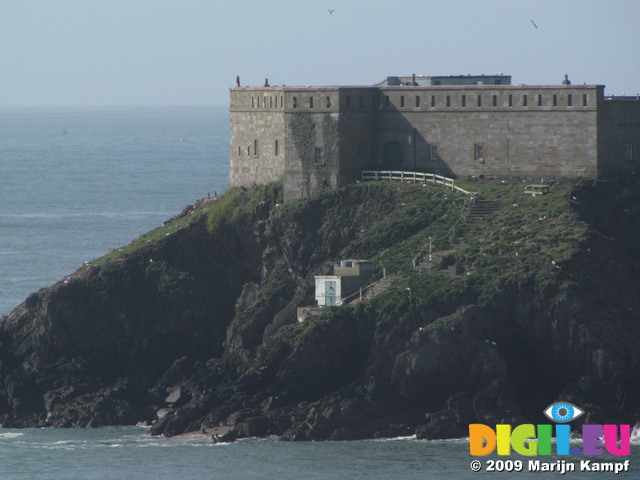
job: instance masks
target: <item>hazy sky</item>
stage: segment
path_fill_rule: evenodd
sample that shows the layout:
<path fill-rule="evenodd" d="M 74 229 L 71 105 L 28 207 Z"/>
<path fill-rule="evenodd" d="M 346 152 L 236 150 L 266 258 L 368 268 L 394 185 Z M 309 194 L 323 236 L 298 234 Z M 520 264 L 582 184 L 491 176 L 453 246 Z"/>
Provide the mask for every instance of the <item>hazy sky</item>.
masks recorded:
<path fill-rule="evenodd" d="M 573 83 L 606 84 L 606 93 L 633 94 L 640 92 L 640 0 L 0 0 L 0 106 L 15 105 L 211 105 L 228 103 L 228 91 L 239 74 L 243 85 L 262 85 L 267 76 L 272 85 L 351 85 L 372 84 L 389 75 L 493 74 L 499 72 L 512 75 L 514 84 L 559 84 L 566 73 Z"/>

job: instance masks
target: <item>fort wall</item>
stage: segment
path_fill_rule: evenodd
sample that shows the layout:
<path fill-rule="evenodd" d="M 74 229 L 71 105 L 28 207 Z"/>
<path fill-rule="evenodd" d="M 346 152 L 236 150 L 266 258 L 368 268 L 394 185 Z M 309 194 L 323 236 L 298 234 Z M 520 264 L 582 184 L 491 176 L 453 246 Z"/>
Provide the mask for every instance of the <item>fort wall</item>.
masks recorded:
<path fill-rule="evenodd" d="M 599 111 L 599 129 L 598 138 L 600 138 L 599 151 L 600 162 L 599 167 L 599 176 L 604 176 L 628 172 L 640 172 L 639 164 L 640 154 L 640 99 L 636 97 L 624 97 L 622 98 L 607 98 L 602 103 L 602 107 Z"/>
<path fill-rule="evenodd" d="M 241 87 L 231 89 L 231 185 L 247 185 L 284 179 L 285 199 L 305 198 L 326 190 L 336 189 L 357 179 L 361 170 L 375 168 L 425 171 L 450 176 L 598 177 L 611 170 L 632 171 L 637 163 L 640 152 L 633 152 L 633 145 L 640 145 L 640 101 L 605 99 L 602 85 L 571 85 L 567 83 L 560 85 L 474 85 L 339 87 Z"/>

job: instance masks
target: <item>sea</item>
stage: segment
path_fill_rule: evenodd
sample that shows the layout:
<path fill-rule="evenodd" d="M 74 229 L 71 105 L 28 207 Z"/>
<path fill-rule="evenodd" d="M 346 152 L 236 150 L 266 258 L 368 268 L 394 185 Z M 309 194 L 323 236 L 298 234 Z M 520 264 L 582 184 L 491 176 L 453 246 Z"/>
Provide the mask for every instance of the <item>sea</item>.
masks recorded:
<path fill-rule="evenodd" d="M 227 106 L 125 107 L 60 107 L 0 108 L 0 315 L 7 315 L 31 293 L 64 279 L 87 262 L 100 257 L 156 227 L 197 200 L 223 192 L 228 188 L 229 166 L 229 115 Z M 91 429 L 0 429 L 0 480 L 19 479 L 71 480 L 76 479 L 280 479 L 329 480 L 368 479 L 402 479 L 555 478 L 638 478 L 640 467 L 640 444 L 634 441 L 631 457 L 595 459 L 617 464 L 630 459 L 629 470 L 618 473 L 580 471 L 580 458 L 534 457 L 551 465 L 560 460 L 577 465 L 578 471 L 531 472 L 527 457 L 470 457 L 468 440 L 426 441 L 408 437 L 379 440 L 339 442 L 285 442 L 276 438 L 246 439 L 230 444 L 216 444 L 207 436 L 196 433 L 170 438 L 151 436 L 147 426 L 132 426 Z"/>

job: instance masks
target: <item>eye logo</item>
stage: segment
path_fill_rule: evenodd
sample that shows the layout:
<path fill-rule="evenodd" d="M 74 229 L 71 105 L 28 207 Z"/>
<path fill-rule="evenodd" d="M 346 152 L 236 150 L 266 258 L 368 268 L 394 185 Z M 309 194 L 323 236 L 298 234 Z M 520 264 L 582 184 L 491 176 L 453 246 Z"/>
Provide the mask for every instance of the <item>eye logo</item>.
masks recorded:
<path fill-rule="evenodd" d="M 556 402 L 546 408 L 543 413 L 551 420 L 557 423 L 566 423 L 574 420 L 586 413 L 578 407 L 568 402 Z"/>

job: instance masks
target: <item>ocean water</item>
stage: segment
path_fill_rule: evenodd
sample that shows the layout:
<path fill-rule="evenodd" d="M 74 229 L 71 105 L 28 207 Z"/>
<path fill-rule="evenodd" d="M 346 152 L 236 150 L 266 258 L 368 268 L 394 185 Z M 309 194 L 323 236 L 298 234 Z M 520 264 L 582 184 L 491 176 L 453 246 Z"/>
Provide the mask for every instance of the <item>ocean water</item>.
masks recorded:
<path fill-rule="evenodd" d="M 181 211 L 184 206 L 228 187 L 229 130 L 228 107 L 218 107 L 108 108 L 0 108 L 0 315 L 6 315 L 32 292 L 64 278 L 83 264 L 127 243 Z"/>
<path fill-rule="evenodd" d="M 4 480 L 71 479 L 121 480 L 125 479 L 150 480 L 202 479 L 247 480 L 269 479 L 288 480 L 417 480 L 446 478 L 456 480 L 515 478 L 557 479 L 562 475 L 558 472 L 530 472 L 528 458 L 516 456 L 504 457 L 478 457 L 483 467 L 480 472 L 472 471 L 470 465 L 475 458 L 468 455 L 468 440 L 422 441 L 411 438 L 341 442 L 282 442 L 275 438 L 242 440 L 232 444 L 213 444 L 207 436 L 192 434 L 170 438 L 150 436 L 144 427 L 110 427 L 84 430 L 44 429 L 0 430 L 0 477 Z M 579 460 L 575 457 L 567 458 L 566 463 L 576 464 L 576 471 L 565 473 L 571 478 L 638 478 L 640 456 L 634 453 L 630 459 L 629 471 L 619 473 L 579 471 Z M 500 468 L 513 470 L 496 472 L 487 471 L 491 461 Z M 532 460 L 555 463 L 556 457 L 536 457 Z M 618 463 L 624 460 L 608 456 L 601 461 Z"/>
<path fill-rule="evenodd" d="M 91 260 L 125 244 L 179 212 L 186 205 L 228 188 L 229 125 L 227 107 L 175 107 L 153 108 L 120 107 L 116 108 L 0 108 L 0 307 L 0 315 L 7 314 L 34 291 L 57 282 Z M 467 440 L 421 441 L 410 438 L 348 442 L 290 443 L 274 439 L 249 439 L 230 444 L 214 444 L 208 437 L 197 434 L 168 438 L 150 436 L 145 427 L 116 427 L 88 430 L 42 429 L 0 429 L 0 480 L 23 479 L 71 480 L 76 479 L 277 479 L 334 480 L 353 479 L 436 479 L 517 478 L 521 476 L 542 479 L 558 478 L 559 473 L 529 473 L 525 465 L 523 472 L 487 472 L 488 461 L 498 457 L 482 458 L 483 471 L 472 472 Z M 631 470 L 617 475 L 612 473 L 568 472 L 574 478 L 638 478 L 640 445 L 632 445 Z M 515 455 L 504 460 L 523 460 Z"/>

